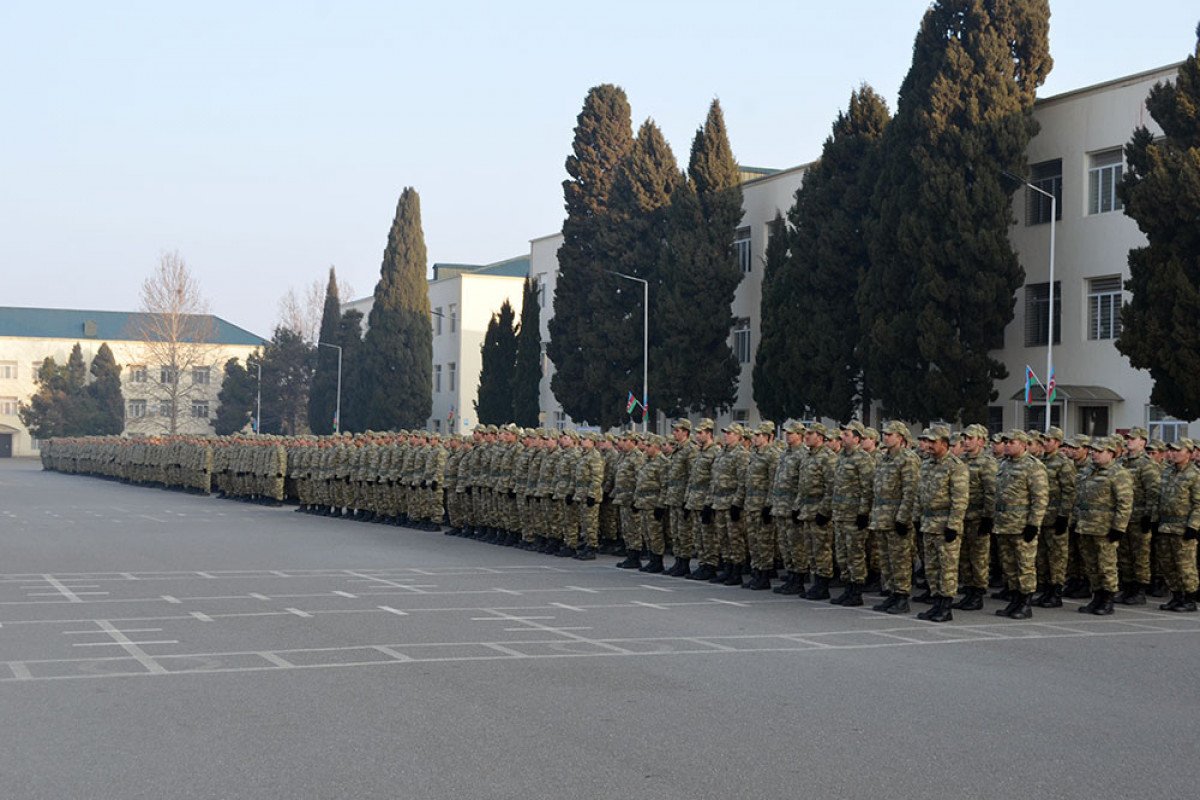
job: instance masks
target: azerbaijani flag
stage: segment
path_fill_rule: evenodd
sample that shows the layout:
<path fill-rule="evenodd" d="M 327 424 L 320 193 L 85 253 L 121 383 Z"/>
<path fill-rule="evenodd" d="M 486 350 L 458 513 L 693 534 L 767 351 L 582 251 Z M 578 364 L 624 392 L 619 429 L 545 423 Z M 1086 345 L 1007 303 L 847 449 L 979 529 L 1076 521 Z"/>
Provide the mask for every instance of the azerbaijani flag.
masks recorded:
<path fill-rule="evenodd" d="M 1048 377 L 1047 390 L 1048 397 L 1051 404 L 1056 400 L 1056 379 L 1054 371 L 1052 367 Z"/>
<path fill-rule="evenodd" d="M 632 392 L 628 392 L 626 408 L 625 410 L 627 414 L 631 414 L 633 410 L 638 406 L 638 402 Z"/>
<path fill-rule="evenodd" d="M 1032 403 L 1032 390 L 1035 383 L 1040 383 L 1031 367 L 1026 364 L 1025 379 L 1025 404 L 1028 405 Z"/>

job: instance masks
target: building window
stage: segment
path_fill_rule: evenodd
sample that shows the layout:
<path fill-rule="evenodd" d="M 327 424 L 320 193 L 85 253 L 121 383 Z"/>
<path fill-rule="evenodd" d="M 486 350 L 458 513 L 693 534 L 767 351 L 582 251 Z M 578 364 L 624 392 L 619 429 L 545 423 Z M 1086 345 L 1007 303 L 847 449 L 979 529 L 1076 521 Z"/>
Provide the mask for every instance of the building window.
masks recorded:
<path fill-rule="evenodd" d="M 1062 159 L 1056 159 L 1031 166 L 1030 184 L 1053 195 L 1056 201 L 1055 220 L 1062 220 Z M 1026 186 L 1026 225 L 1047 224 L 1051 219 L 1051 202 L 1048 197 Z"/>
<path fill-rule="evenodd" d="M 191 415 L 193 418 L 206 419 L 209 417 L 209 403 L 206 401 L 193 401 L 191 404 Z"/>
<path fill-rule="evenodd" d="M 1002 406 L 989 406 L 987 410 L 987 427 L 989 434 L 1003 433 L 1004 429 L 1004 415 Z"/>
<path fill-rule="evenodd" d="M 544 272 L 535 276 L 534 283 L 539 307 L 544 308 L 545 304 L 546 276 Z"/>
<path fill-rule="evenodd" d="M 1025 406 L 1024 418 L 1026 430 L 1035 430 L 1042 431 L 1046 430 L 1045 417 L 1045 403 Z M 1051 405 L 1051 425 L 1061 427 L 1061 405 L 1056 403 Z"/>
<path fill-rule="evenodd" d="M 435 394 L 441 392 L 441 385 L 442 365 L 434 365 L 433 380 Z"/>
<path fill-rule="evenodd" d="M 128 400 L 127 409 L 127 416 L 132 419 L 145 417 L 147 413 L 147 401 L 143 399 Z"/>
<path fill-rule="evenodd" d="M 544 341 L 540 343 L 539 364 L 540 373 L 544 376 L 546 374 L 547 352 L 546 354 L 547 343 Z"/>
<path fill-rule="evenodd" d="M 740 318 L 736 320 L 733 335 L 733 347 L 735 355 L 739 363 L 746 364 L 750 362 L 751 358 L 751 343 L 750 318 Z"/>
<path fill-rule="evenodd" d="M 1123 158 L 1121 148 L 1110 150 L 1093 154 L 1089 158 L 1088 187 L 1088 214 L 1093 215 L 1122 209 L 1123 205 L 1116 191 L 1123 173 Z"/>
<path fill-rule="evenodd" d="M 566 417 L 564 411 L 554 411 L 554 425 L 557 430 L 564 430 L 566 426 Z"/>
<path fill-rule="evenodd" d="M 169 418 L 174 417 L 174 404 L 168 400 L 162 400 L 158 406 L 158 417 Z"/>
<path fill-rule="evenodd" d="M 1159 439 L 1166 443 L 1174 442 L 1187 436 L 1188 422 L 1172 417 L 1157 406 L 1147 406 L 1147 427 L 1150 437 Z"/>
<path fill-rule="evenodd" d="M 435 335 L 442 335 L 442 329 L 443 311 L 442 307 L 436 307 L 433 312 L 433 322 Z"/>
<path fill-rule="evenodd" d="M 31 374 L 36 382 L 39 378 L 41 370 L 44 364 L 44 361 L 36 361 L 31 363 Z"/>
<path fill-rule="evenodd" d="M 1121 279 L 1119 275 L 1114 277 L 1092 279 L 1088 281 L 1088 340 L 1105 340 L 1117 338 L 1121 331 L 1121 322 L 1120 313 L 1122 301 Z"/>
<path fill-rule="evenodd" d="M 749 414 L 747 409 L 738 409 L 734 408 L 731 413 L 731 420 L 734 422 L 743 423 L 747 423 L 749 419 Z"/>
<path fill-rule="evenodd" d="M 733 246 L 738 265 L 742 274 L 750 274 L 752 265 L 751 254 L 751 227 L 743 227 L 736 230 Z"/>
<path fill-rule="evenodd" d="M 0 416 L 16 416 L 18 411 L 18 401 L 16 397 L 0 397 Z"/>
<path fill-rule="evenodd" d="M 160 369 L 160 383 L 165 384 L 172 384 L 176 383 L 178 375 L 178 370 L 168 366 L 162 366 Z"/>
<path fill-rule="evenodd" d="M 211 375 L 209 367 L 197 367 L 192 369 L 192 385 L 209 385 Z"/>
<path fill-rule="evenodd" d="M 1078 432 L 1091 437 L 1100 436 L 1105 436 L 1109 434 L 1109 408 L 1105 406 L 1078 406 Z"/>
<path fill-rule="evenodd" d="M 448 365 L 448 389 L 452 392 L 456 391 L 456 363 L 451 361 Z"/>
<path fill-rule="evenodd" d="M 1026 284 L 1025 323 L 1025 347 L 1046 346 L 1049 324 L 1047 312 L 1049 307 L 1049 283 Z M 1061 283 L 1055 280 L 1054 289 L 1054 344 L 1061 344 L 1061 316 L 1062 306 Z"/>
<path fill-rule="evenodd" d="M 42 440 L 31 436 L 30 444 L 31 450 L 35 452 L 40 452 L 42 445 Z"/>
<path fill-rule="evenodd" d="M 129 379 L 133 383 L 143 384 L 148 382 L 147 369 L 145 365 L 129 365 L 128 370 Z"/>
<path fill-rule="evenodd" d="M 13 361 L 6 361 L 4 362 L 0 362 L 0 380 L 15 380 L 18 376 L 17 362 Z"/>
<path fill-rule="evenodd" d="M 454 334 L 457 330 L 457 304 L 452 304 L 448 306 L 449 332 Z"/>
<path fill-rule="evenodd" d="M 434 432 L 441 432 L 441 420 L 438 418 L 434 418 L 432 427 Z"/>

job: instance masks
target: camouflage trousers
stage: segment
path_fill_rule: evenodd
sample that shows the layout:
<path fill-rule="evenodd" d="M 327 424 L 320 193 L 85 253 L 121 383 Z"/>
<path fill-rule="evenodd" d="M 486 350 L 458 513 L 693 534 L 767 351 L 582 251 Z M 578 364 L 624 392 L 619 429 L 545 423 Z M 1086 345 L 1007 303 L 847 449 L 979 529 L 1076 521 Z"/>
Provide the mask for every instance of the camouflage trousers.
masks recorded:
<path fill-rule="evenodd" d="M 1078 533 L 1068 531 L 1068 554 L 1066 575 L 1068 579 L 1085 579 L 1085 575 L 1083 561 L 1080 549 L 1080 537 Z"/>
<path fill-rule="evenodd" d="M 665 551 L 665 540 L 664 531 L 666 519 L 655 519 L 654 515 L 655 509 L 640 509 L 635 512 L 640 524 L 642 542 L 641 547 L 654 555 L 662 556 Z"/>
<path fill-rule="evenodd" d="M 1116 593 L 1118 587 L 1118 560 L 1117 555 L 1118 543 L 1110 542 L 1105 535 L 1080 535 L 1080 550 L 1088 580 L 1093 591 L 1102 590 Z"/>
<path fill-rule="evenodd" d="M 642 531 L 636 511 L 631 506 L 625 505 L 617 506 L 618 512 L 621 539 L 626 549 L 635 552 L 640 552 L 642 548 Z"/>
<path fill-rule="evenodd" d="M 836 558 L 844 581 L 864 584 L 867 574 L 866 543 L 867 531 L 858 529 L 854 521 L 834 521 L 834 542 Z"/>
<path fill-rule="evenodd" d="M 463 524 L 463 509 L 465 494 L 457 491 L 448 492 L 447 499 L 447 510 L 451 526 L 460 528 Z"/>
<path fill-rule="evenodd" d="M 717 566 L 720 559 L 720 548 L 719 535 L 714 524 L 710 523 L 706 524 L 702 520 L 700 511 L 691 511 L 692 534 L 699 563 L 703 565 Z"/>
<path fill-rule="evenodd" d="M 1069 550 L 1069 540 L 1066 534 L 1059 535 L 1054 532 L 1054 517 L 1047 517 L 1043 524 L 1038 540 L 1037 563 L 1038 582 L 1044 586 L 1060 586 L 1065 583 Z"/>
<path fill-rule="evenodd" d="M 931 594 L 938 596 L 952 598 L 958 593 L 958 568 L 962 539 L 962 533 L 951 542 L 945 542 L 944 529 L 934 525 L 934 530 L 925 530 L 924 543 L 924 553 L 925 574 Z"/>
<path fill-rule="evenodd" d="M 965 520 L 964 527 L 959 553 L 959 575 L 960 583 L 967 588 L 986 589 L 989 583 L 991 540 L 991 534 L 979 534 L 980 520 Z"/>
<path fill-rule="evenodd" d="M 567 506 L 564 500 L 548 497 L 541 501 L 545 504 L 546 512 L 546 538 L 558 541 L 563 541 L 566 527 L 566 519 L 572 507 Z"/>
<path fill-rule="evenodd" d="M 715 511 L 715 526 L 719 540 L 720 555 L 725 561 L 737 564 L 745 564 L 747 560 L 747 542 L 744 516 L 740 516 L 736 521 L 732 519 L 731 512 L 727 509 Z"/>
<path fill-rule="evenodd" d="M 598 545 L 600 506 L 594 503 L 589 506 L 583 499 L 575 502 L 572 508 L 576 510 L 573 516 L 577 523 L 566 532 L 565 540 L 568 546 L 576 547 L 581 543 L 594 548 Z"/>
<path fill-rule="evenodd" d="M 618 518 L 616 506 L 613 505 L 610 500 L 604 499 L 600 506 L 600 530 L 599 535 L 601 540 L 614 542 L 619 540 Z"/>
<path fill-rule="evenodd" d="M 773 516 L 773 522 L 775 529 L 775 536 L 776 548 L 785 569 L 790 572 L 807 573 L 809 567 L 808 546 L 802 523 L 793 522 L 789 511 L 781 516 Z"/>
<path fill-rule="evenodd" d="M 813 575 L 828 578 L 833 578 L 833 566 L 835 531 L 833 522 L 822 526 L 813 521 L 804 521 L 802 525 L 802 534 L 805 540 L 808 559 L 807 568 Z"/>
<path fill-rule="evenodd" d="M 997 535 L 1000 559 L 1006 587 L 1024 594 L 1030 594 L 1036 591 L 1037 578 L 1036 567 L 1037 541 L 1025 542 L 1023 537 L 1019 533 Z"/>
<path fill-rule="evenodd" d="M 776 547 L 776 527 L 768 509 L 766 509 L 767 519 L 763 520 L 764 510 L 745 510 L 743 519 L 745 525 L 750 558 L 751 569 L 767 570 L 774 567 Z"/>
<path fill-rule="evenodd" d="M 671 507 L 668 511 L 669 532 L 673 554 L 678 558 L 689 559 L 695 554 L 695 545 L 692 522 L 689 512 L 679 507 Z"/>
<path fill-rule="evenodd" d="M 887 533 L 868 530 L 866 545 L 866 550 L 868 569 L 868 573 L 876 573 L 882 571 L 883 547 L 887 546 L 884 540 Z"/>
<path fill-rule="evenodd" d="M 1130 522 L 1127 531 L 1118 544 L 1118 571 L 1120 583 L 1125 584 L 1136 582 L 1149 585 L 1151 575 L 1151 533 L 1141 531 L 1139 517 L 1134 517 Z"/>
<path fill-rule="evenodd" d="M 1184 592 L 1193 593 L 1200 589 L 1200 577 L 1197 570 L 1197 540 L 1186 541 L 1180 534 L 1161 534 L 1156 541 L 1162 544 L 1162 551 L 1166 557 L 1165 564 L 1165 577 L 1169 589 L 1174 592 Z"/>
<path fill-rule="evenodd" d="M 881 587 L 886 590 L 907 595 L 911 593 L 913 553 L 913 534 L 901 536 L 894 531 L 876 530 L 875 537 L 880 543 L 880 559 L 878 563 L 881 575 Z"/>

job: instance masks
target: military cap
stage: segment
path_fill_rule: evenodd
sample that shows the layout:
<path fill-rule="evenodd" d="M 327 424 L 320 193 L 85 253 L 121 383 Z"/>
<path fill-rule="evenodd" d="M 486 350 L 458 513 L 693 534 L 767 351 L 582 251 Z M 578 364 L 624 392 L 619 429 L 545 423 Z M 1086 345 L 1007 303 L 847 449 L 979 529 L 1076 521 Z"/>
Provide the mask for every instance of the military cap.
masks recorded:
<path fill-rule="evenodd" d="M 1018 441 L 1026 444 L 1030 444 L 1032 440 L 1027 432 L 1018 428 L 1014 428 L 1004 434 L 1003 439 L 1007 441 Z"/>
<path fill-rule="evenodd" d="M 573 429 L 564 429 L 562 433 L 569 438 L 576 440 L 580 440 L 580 433 L 578 430 L 571 428 Z"/>
<path fill-rule="evenodd" d="M 754 433 L 773 437 L 775 435 L 776 427 L 774 422 L 770 421 L 764 421 L 755 429 Z"/>
<path fill-rule="evenodd" d="M 970 438 L 987 439 L 989 436 L 987 428 L 979 423 L 968 425 L 963 431 L 963 435 Z"/>
<path fill-rule="evenodd" d="M 1090 445 L 1091 437 L 1083 434 L 1078 434 L 1073 437 L 1073 441 L 1075 442 L 1074 446 L 1078 448 L 1086 448 Z"/>
<path fill-rule="evenodd" d="M 1089 445 L 1090 449 L 1099 451 L 1102 450 L 1108 450 L 1114 453 L 1118 452 L 1121 445 L 1117 442 L 1116 437 L 1108 436 L 1103 437 L 1095 437 Z"/>
<path fill-rule="evenodd" d="M 1046 440 L 1055 440 L 1061 442 L 1063 442 L 1065 438 L 1064 433 L 1060 427 L 1052 426 L 1042 434 L 1042 438 Z"/>
<path fill-rule="evenodd" d="M 1042 433 L 1036 429 L 1032 428 L 1026 431 L 1026 432 L 1031 442 L 1040 441 L 1042 437 Z"/>
<path fill-rule="evenodd" d="M 1193 450 L 1196 444 L 1189 438 L 1181 438 L 1166 445 L 1167 449 L 1178 450 Z"/>
<path fill-rule="evenodd" d="M 932 440 L 932 435 L 930 427 L 925 427 L 921 432 L 916 438 L 920 440 Z"/>
<path fill-rule="evenodd" d="M 866 427 L 863 434 L 864 438 L 872 439 L 878 441 L 880 438 L 879 431 L 872 427 Z"/>
<path fill-rule="evenodd" d="M 1139 438 L 1146 440 L 1149 440 L 1149 433 L 1147 429 L 1143 427 L 1134 427 L 1129 429 L 1125 436 L 1126 439 Z"/>
<path fill-rule="evenodd" d="M 784 432 L 790 434 L 802 434 L 806 432 L 805 424 L 797 420 L 793 420 L 784 425 Z"/>
<path fill-rule="evenodd" d="M 715 422 L 710 418 L 703 418 L 696 424 L 695 428 L 696 432 L 707 431 L 711 432 L 715 430 Z"/>
<path fill-rule="evenodd" d="M 990 439 L 994 443 L 1000 443 L 1004 441 L 1004 434 L 1000 432 L 991 435 Z"/>
<path fill-rule="evenodd" d="M 520 434 L 520 428 L 514 423 L 510 422 L 502 426 L 500 430 L 510 433 L 516 434 Z"/>
<path fill-rule="evenodd" d="M 856 420 L 849 421 L 841 426 L 841 430 L 848 430 L 857 434 L 860 438 L 865 436 L 866 431 L 862 423 Z"/>
<path fill-rule="evenodd" d="M 673 429 L 691 431 L 692 429 L 692 424 L 690 420 L 686 418 L 676 419 L 673 425 Z"/>
<path fill-rule="evenodd" d="M 818 434 L 824 438 L 828 438 L 829 434 L 829 430 L 822 422 L 812 422 L 807 427 L 808 431 Z"/>
<path fill-rule="evenodd" d="M 899 434 L 907 439 L 911 435 L 908 427 L 904 422 L 897 420 L 892 420 L 883 426 L 883 434 Z"/>
<path fill-rule="evenodd" d="M 1150 440 L 1147 444 L 1146 448 L 1147 450 L 1156 452 L 1165 450 L 1167 446 L 1161 439 L 1156 438 Z"/>
<path fill-rule="evenodd" d="M 929 428 L 929 439 L 934 440 L 942 440 L 949 443 L 951 434 L 949 428 L 944 425 L 934 425 Z"/>
<path fill-rule="evenodd" d="M 735 421 L 736 422 L 731 422 L 722 428 L 722 432 L 727 433 L 733 433 L 740 436 L 745 435 L 745 428 L 740 423 Z"/>

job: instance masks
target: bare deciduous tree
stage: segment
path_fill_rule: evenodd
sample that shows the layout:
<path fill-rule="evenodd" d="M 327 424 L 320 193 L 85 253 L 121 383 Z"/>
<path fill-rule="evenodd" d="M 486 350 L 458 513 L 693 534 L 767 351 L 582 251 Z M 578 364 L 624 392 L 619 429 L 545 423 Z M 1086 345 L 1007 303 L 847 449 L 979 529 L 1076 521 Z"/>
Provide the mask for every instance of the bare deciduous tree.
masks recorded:
<path fill-rule="evenodd" d="M 315 343 L 319 334 L 323 311 L 326 289 L 325 282 L 317 278 L 303 290 L 302 295 L 293 287 L 279 300 L 279 325 L 300 334 L 306 342 Z M 353 288 L 348 282 L 338 279 L 338 296 L 347 300 L 353 296 Z"/>

